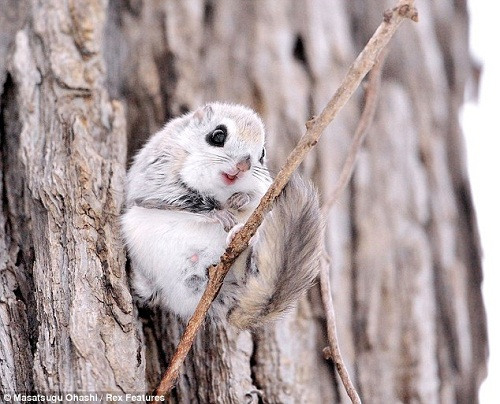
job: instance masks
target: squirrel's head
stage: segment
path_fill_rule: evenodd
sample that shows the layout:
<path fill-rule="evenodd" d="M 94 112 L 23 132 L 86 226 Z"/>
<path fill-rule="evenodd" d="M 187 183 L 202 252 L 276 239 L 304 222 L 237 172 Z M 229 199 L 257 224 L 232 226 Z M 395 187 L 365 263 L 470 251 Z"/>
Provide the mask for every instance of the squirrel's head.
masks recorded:
<path fill-rule="evenodd" d="M 265 165 L 265 132 L 263 123 L 257 114 L 249 108 L 239 105 L 216 103 L 211 103 L 174 121 L 178 128 L 175 132 L 176 144 L 184 153 L 183 161 L 179 171 L 180 177 L 188 186 L 201 192 L 208 193 L 223 201 L 236 192 L 250 192 L 266 190 L 270 182 Z"/>

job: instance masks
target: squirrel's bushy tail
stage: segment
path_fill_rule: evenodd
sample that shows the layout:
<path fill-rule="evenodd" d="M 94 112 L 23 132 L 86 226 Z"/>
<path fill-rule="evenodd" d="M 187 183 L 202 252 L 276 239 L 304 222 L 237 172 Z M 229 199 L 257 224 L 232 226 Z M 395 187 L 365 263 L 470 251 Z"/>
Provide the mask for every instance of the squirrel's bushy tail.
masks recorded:
<path fill-rule="evenodd" d="M 278 318 L 295 304 L 300 297 L 313 283 L 318 273 L 323 227 L 319 206 L 318 197 L 313 185 L 294 175 L 277 200 L 274 207 L 267 215 L 257 232 L 251 245 L 250 257 L 247 261 L 247 276 L 244 289 L 229 317 L 230 322 L 240 328 L 254 328 Z"/>

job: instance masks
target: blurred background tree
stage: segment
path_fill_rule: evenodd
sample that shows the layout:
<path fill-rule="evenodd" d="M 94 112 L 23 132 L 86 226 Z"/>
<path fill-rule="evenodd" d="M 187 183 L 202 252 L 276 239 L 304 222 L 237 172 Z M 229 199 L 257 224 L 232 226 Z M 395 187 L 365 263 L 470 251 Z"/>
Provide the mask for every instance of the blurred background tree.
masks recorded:
<path fill-rule="evenodd" d="M 356 55 L 379 24 L 384 10 L 394 5 L 391 1 L 331 0 L 306 1 L 290 0 L 150 0 L 0 0 L 0 151 L 1 155 L 0 268 L 0 386 L 2 392 L 25 391 L 47 392 L 92 391 L 142 392 L 153 390 L 184 327 L 175 317 L 156 311 L 136 311 L 128 289 L 125 257 L 118 226 L 127 158 L 168 119 L 214 99 L 248 104 L 261 114 L 268 129 L 268 154 L 272 168 L 276 171 L 303 132 L 306 120 L 323 108 Z M 327 232 L 334 302 L 337 311 L 340 345 L 355 383 L 365 402 L 477 403 L 478 388 L 485 375 L 487 349 L 486 326 L 480 287 L 482 279 L 479 243 L 466 168 L 458 113 L 471 67 L 467 36 L 468 19 L 465 1 L 419 0 L 420 23 L 402 25 L 391 44 L 383 75 L 379 106 L 350 186 L 329 214 Z M 204 328 L 189 356 L 172 397 L 172 402 L 345 402 L 347 398 L 330 364 L 320 354 L 326 343 L 324 313 L 316 287 L 296 310 L 273 327 L 254 333 Z M 314 180 L 324 197 L 335 184 L 362 107 L 361 91 L 328 129 L 301 169 Z"/>

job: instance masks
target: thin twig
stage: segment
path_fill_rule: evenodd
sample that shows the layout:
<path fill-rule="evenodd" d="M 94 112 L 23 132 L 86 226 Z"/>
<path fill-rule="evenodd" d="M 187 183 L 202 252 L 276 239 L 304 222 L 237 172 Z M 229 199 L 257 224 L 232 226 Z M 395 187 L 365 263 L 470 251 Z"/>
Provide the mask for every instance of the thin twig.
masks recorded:
<path fill-rule="evenodd" d="M 351 178 L 359 150 L 365 139 L 367 131 L 373 120 L 375 114 L 379 89 L 381 80 L 381 73 L 387 52 L 385 48 L 371 71 L 366 85 L 364 101 L 364 107 L 354 134 L 352 142 L 345 162 L 336 184 L 333 190 L 325 200 L 321 209 L 324 216 L 326 217 L 330 210 L 347 186 Z"/>
<path fill-rule="evenodd" d="M 405 18 L 415 19 L 416 12 L 413 8 L 413 0 L 400 0 L 393 10 L 384 14 L 384 20 L 356 60 L 351 66 L 341 85 L 327 105 L 318 117 L 312 119 L 306 123 L 306 132 L 289 155 L 285 164 L 277 175 L 274 181 L 246 223 L 230 243 L 217 266 L 211 267 L 209 271 L 210 275 L 207 287 L 193 315 L 189 321 L 168 367 L 155 391 L 155 395 L 164 395 L 173 388 L 179 373 L 180 368 L 192 345 L 197 332 L 203 322 L 212 302 L 218 294 L 225 276 L 235 260 L 247 247 L 250 240 L 263 220 L 264 216 L 270 209 L 273 202 L 280 193 L 295 170 L 304 159 L 309 150 L 316 145 L 325 127 L 329 124 L 355 91 L 364 77 L 373 66 L 381 51 L 387 44 L 395 32 L 397 28 Z"/>
<path fill-rule="evenodd" d="M 365 137 L 368 129 L 373 120 L 375 113 L 380 85 L 382 68 L 387 53 L 385 48 L 369 75 L 365 93 L 365 101 L 364 108 L 354 134 L 354 138 L 348 153 L 347 157 L 336 185 L 328 198 L 322 207 L 322 212 L 325 218 L 341 194 L 345 189 L 351 178 L 358 153 Z M 341 380 L 352 403 L 359 404 L 361 400 L 351 380 L 340 351 L 336 329 L 336 319 L 331 290 L 330 279 L 330 266 L 327 259 L 326 246 L 325 251 L 321 259 L 320 272 L 320 284 L 322 301 L 324 306 L 327 326 L 327 333 L 329 346 L 323 349 L 325 357 L 333 361 Z"/>
<path fill-rule="evenodd" d="M 352 403 L 357 404 L 361 404 L 360 398 L 349 376 L 348 372 L 341 355 L 338 343 L 336 328 L 336 323 L 334 307 L 331 297 L 331 289 L 329 279 L 329 266 L 327 262 L 327 258 L 324 254 L 321 258 L 320 271 L 320 278 L 321 294 L 327 320 L 327 330 L 329 345 L 323 349 L 323 353 L 326 359 L 331 359 L 334 363 L 341 380 Z"/>

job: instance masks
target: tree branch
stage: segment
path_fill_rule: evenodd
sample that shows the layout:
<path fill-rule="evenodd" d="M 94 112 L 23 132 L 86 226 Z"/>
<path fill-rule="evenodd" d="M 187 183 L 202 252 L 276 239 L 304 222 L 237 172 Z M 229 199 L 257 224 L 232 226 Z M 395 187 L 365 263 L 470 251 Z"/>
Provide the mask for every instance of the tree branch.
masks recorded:
<path fill-rule="evenodd" d="M 406 18 L 416 19 L 416 11 L 413 7 L 413 0 L 400 0 L 395 8 L 384 13 L 384 20 L 350 68 L 339 88 L 319 116 L 310 120 L 306 124 L 306 132 L 292 151 L 272 184 L 246 223 L 229 244 L 218 265 L 209 269 L 210 276 L 207 287 L 193 315 L 189 321 L 168 367 L 155 391 L 155 395 L 164 395 L 173 388 L 179 373 L 180 368 L 192 345 L 197 332 L 203 322 L 212 302 L 217 295 L 222 285 L 224 278 L 235 260 L 247 247 L 250 240 L 263 220 L 264 216 L 270 209 L 273 202 L 281 192 L 292 174 L 303 160 L 311 148 L 315 146 L 325 128 L 333 119 L 350 98 L 359 85 L 361 81 L 373 66 L 381 51 L 387 44 L 401 23 Z"/>
<path fill-rule="evenodd" d="M 332 207 L 336 202 L 348 184 L 352 175 L 359 150 L 366 136 L 367 130 L 372 123 L 375 114 L 380 86 L 382 69 L 387 53 L 385 48 L 371 71 L 366 85 L 364 101 L 364 107 L 354 134 L 352 143 L 349 149 L 347 157 L 338 180 L 335 187 L 326 199 L 321 209 L 324 216 L 326 217 Z"/>
<path fill-rule="evenodd" d="M 354 134 L 354 138 L 350 148 L 339 178 L 335 187 L 323 205 L 322 210 L 323 216 L 326 217 L 330 210 L 346 187 L 350 180 L 355 166 L 356 158 L 365 137 L 368 129 L 372 122 L 375 114 L 381 79 L 382 68 L 387 54 L 386 49 L 384 49 L 369 75 L 368 83 L 366 87 L 364 108 Z M 348 395 L 353 403 L 357 404 L 361 403 L 359 396 L 350 378 L 342 357 L 339 346 L 336 329 L 336 319 L 331 290 L 330 279 L 330 267 L 328 263 L 326 247 L 321 259 L 320 270 L 320 282 L 322 301 L 324 306 L 327 325 L 327 333 L 329 346 L 323 349 L 324 356 L 334 362 L 339 375 Z"/>
<path fill-rule="evenodd" d="M 360 398 L 351 380 L 348 372 L 341 355 L 338 343 L 336 328 L 336 322 L 329 278 L 329 266 L 327 261 L 327 257 L 324 254 L 321 258 L 320 271 L 320 278 L 321 294 L 327 320 L 327 331 L 329 346 L 323 349 L 323 353 L 326 359 L 331 359 L 334 363 L 341 380 L 352 403 L 357 404 L 361 404 Z"/>

